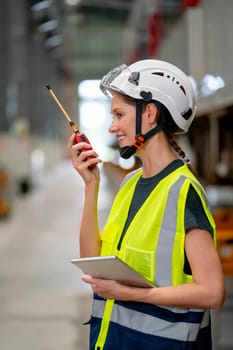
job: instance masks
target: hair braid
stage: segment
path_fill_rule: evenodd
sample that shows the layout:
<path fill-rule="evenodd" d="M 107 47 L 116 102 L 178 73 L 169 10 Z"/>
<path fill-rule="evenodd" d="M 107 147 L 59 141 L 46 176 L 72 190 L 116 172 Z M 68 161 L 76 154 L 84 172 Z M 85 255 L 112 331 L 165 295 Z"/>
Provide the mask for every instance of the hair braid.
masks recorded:
<path fill-rule="evenodd" d="M 171 133 L 167 136 L 169 136 L 169 142 L 171 146 L 180 157 L 184 160 L 186 155 L 184 151 L 182 149 L 177 143 L 173 136 L 173 133 Z"/>
<path fill-rule="evenodd" d="M 174 140 L 174 135 L 171 131 L 168 135 L 169 142 L 171 146 L 180 157 L 183 161 L 185 161 L 188 167 L 193 174 L 197 177 L 197 173 L 196 172 L 191 165 L 191 163 L 190 159 L 182 149 L 177 143 L 175 139 Z"/>

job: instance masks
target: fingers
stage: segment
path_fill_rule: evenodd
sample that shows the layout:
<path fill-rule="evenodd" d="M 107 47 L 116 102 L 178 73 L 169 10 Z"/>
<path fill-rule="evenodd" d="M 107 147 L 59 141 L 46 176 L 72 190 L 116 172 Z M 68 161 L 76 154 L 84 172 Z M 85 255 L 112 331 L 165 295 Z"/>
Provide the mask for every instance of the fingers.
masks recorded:
<path fill-rule="evenodd" d="M 93 289 L 97 288 L 96 287 L 96 284 L 93 277 L 89 275 L 83 275 L 81 278 L 83 282 L 90 284 Z"/>
<path fill-rule="evenodd" d="M 94 282 L 93 280 L 94 280 L 92 276 L 88 275 L 85 275 L 81 276 L 81 279 L 85 282 L 90 284 Z"/>
<path fill-rule="evenodd" d="M 74 132 L 69 139 L 67 144 L 67 148 L 70 149 L 71 149 L 74 143 L 75 136 Z"/>
<path fill-rule="evenodd" d="M 92 149 L 91 145 L 85 142 L 81 142 L 77 143 L 75 141 L 75 134 L 73 134 L 69 139 L 67 145 L 68 149 L 73 153 L 73 151 L 76 151 L 76 154 L 80 154 L 82 150 L 91 149 Z"/>
<path fill-rule="evenodd" d="M 75 169 L 79 170 L 92 169 L 96 165 L 102 161 L 98 158 L 98 154 L 87 144 L 80 143 L 77 147 L 73 145 L 73 152 L 72 163 Z"/>
<path fill-rule="evenodd" d="M 93 150 L 91 145 L 89 143 L 83 142 L 75 143 L 74 145 L 75 138 L 75 134 L 74 134 L 69 138 L 67 146 L 71 153 L 73 167 L 79 172 L 84 170 L 87 169 L 93 169 L 97 164 L 101 162 L 102 161 L 98 158 L 98 154 Z"/>
<path fill-rule="evenodd" d="M 81 161 L 83 161 L 88 157 L 92 156 L 94 157 L 98 157 L 98 154 L 94 151 L 90 145 L 82 142 L 82 143 L 77 144 L 73 146 L 74 154 L 75 155 L 79 157 Z"/>
<path fill-rule="evenodd" d="M 67 148 L 73 153 L 74 150 L 75 154 L 80 154 L 82 150 L 91 150 L 92 148 L 90 144 L 85 142 L 80 142 L 76 143 L 75 140 L 75 134 L 73 134 L 69 139 L 67 144 Z"/>
<path fill-rule="evenodd" d="M 94 293 L 95 293 L 101 297 L 107 299 L 113 299 L 118 295 L 114 292 L 117 288 L 117 286 L 121 286 L 115 281 L 111 280 L 107 280 L 99 278 L 93 278 L 92 276 L 88 275 L 84 275 L 80 278 L 86 283 L 88 283 L 91 287 Z"/>

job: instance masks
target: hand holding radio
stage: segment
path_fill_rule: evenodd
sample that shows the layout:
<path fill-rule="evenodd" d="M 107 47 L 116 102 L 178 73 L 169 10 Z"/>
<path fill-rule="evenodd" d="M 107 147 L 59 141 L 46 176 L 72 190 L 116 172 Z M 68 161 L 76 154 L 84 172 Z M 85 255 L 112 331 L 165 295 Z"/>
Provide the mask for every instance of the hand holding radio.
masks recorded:
<path fill-rule="evenodd" d="M 68 121 L 70 126 L 73 131 L 75 135 L 74 139 L 73 144 L 76 144 L 82 142 L 88 143 L 91 146 L 90 142 L 86 135 L 82 132 L 80 132 L 78 128 L 73 121 L 72 121 L 62 105 L 58 99 L 50 86 L 50 85 L 47 84 L 46 86 L 54 100 L 57 104 L 60 109 L 61 110 Z M 92 164 L 88 165 L 90 169 L 95 167 L 100 160 L 99 160 L 94 156 L 91 155 L 86 157 L 85 160 L 94 159 L 96 159 L 96 162 Z M 80 152 L 84 151 L 84 149 L 81 149 Z"/>

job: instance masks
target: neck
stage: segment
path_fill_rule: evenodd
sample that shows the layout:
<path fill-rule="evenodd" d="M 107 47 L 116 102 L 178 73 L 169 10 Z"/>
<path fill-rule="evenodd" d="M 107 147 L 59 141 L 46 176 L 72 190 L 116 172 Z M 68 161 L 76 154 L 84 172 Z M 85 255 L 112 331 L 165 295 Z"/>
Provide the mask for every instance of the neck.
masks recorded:
<path fill-rule="evenodd" d="M 163 133 L 159 133 L 153 137 L 146 142 L 143 146 L 137 153 L 138 157 L 141 159 L 143 170 L 143 177 L 150 177 L 155 175 L 162 171 L 166 166 L 174 160 L 178 158 L 171 148 L 166 137 Z"/>

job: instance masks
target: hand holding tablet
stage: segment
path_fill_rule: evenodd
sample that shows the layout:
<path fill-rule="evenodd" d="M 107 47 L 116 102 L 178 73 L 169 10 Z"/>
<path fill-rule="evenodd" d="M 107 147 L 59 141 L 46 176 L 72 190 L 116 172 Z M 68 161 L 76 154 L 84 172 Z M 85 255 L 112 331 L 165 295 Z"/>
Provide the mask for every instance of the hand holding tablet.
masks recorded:
<path fill-rule="evenodd" d="M 70 260 L 74 265 L 78 267 L 83 273 L 88 274 L 96 278 L 109 279 L 114 280 L 127 285 L 138 287 L 150 288 L 155 286 L 151 282 L 147 281 L 144 277 L 133 269 L 119 258 L 116 256 L 97 256 L 99 257 L 78 258 Z"/>

